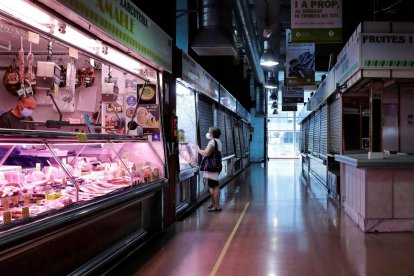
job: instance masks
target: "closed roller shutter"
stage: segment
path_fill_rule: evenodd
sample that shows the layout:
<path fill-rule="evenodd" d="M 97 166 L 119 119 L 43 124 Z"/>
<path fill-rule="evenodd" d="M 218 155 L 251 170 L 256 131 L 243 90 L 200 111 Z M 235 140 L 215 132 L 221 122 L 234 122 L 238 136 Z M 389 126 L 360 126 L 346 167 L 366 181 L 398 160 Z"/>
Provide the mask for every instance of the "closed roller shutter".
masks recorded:
<path fill-rule="evenodd" d="M 326 159 L 328 151 L 327 146 L 327 135 L 328 127 L 327 123 L 328 119 L 328 111 L 327 104 L 326 104 L 321 107 L 320 130 L 320 157 L 324 159 Z"/>
<path fill-rule="evenodd" d="M 342 122 L 341 103 L 341 99 L 339 98 L 331 102 L 328 107 L 329 111 L 329 134 L 328 132 L 329 140 L 329 151 L 330 153 L 339 154 L 341 153 L 341 130 Z"/>
<path fill-rule="evenodd" d="M 307 120 L 303 120 L 301 123 L 301 130 L 300 135 L 301 133 L 300 140 L 300 150 L 302 153 L 306 152 L 306 136 L 307 128 L 306 124 Z"/>
<path fill-rule="evenodd" d="M 308 148 L 308 152 L 311 153 L 313 152 L 313 143 L 314 127 L 314 114 L 312 114 L 309 119 L 309 131 Z"/>
<path fill-rule="evenodd" d="M 310 121 L 308 117 L 304 122 L 304 152 L 307 153 L 309 152 L 308 148 L 309 144 L 309 121 Z"/>
<path fill-rule="evenodd" d="M 319 156 L 320 148 L 320 110 L 318 110 L 315 113 L 314 120 L 314 124 L 313 143 L 313 155 L 315 156 Z"/>
<path fill-rule="evenodd" d="M 232 155 L 235 153 L 234 142 L 233 128 L 234 128 L 233 122 L 233 118 L 231 114 L 226 113 L 225 118 L 226 138 L 225 142 L 227 146 L 227 152 L 226 156 Z"/>
<path fill-rule="evenodd" d="M 209 127 L 213 126 L 213 113 L 212 106 L 209 102 L 204 100 L 200 97 L 198 103 L 199 128 L 200 134 L 199 132 L 200 138 L 200 148 L 205 149 L 209 141 L 207 140 L 205 136 L 208 131 Z"/>
<path fill-rule="evenodd" d="M 245 145 L 245 139 L 244 130 L 243 126 L 244 126 L 242 122 L 241 121 L 239 125 L 240 127 L 238 128 L 239 134 L 241 147 L 241 151 L 242 157 L 245 157 L 246 156 Z"/>
<path fill-rule="evenodd" d="M 245 150 L 247 154 L 249 151 L 249 147 L 250 143 L 249 138 L 250 140 L 250 126 L 248 124 L 244 123 L 244 128 L 243 126 L 244 131 L 245 145 Z"/>
<path fill-rule="evenodd" d="M 225 113 L 223 110 L 217 109 L 217 126 L 220 130 L 221 132 L 220 140 L 222 141 L 222 155 L 225 156 L 227 155 L 227 144 L 225 143 L 226 139 L 225 122 Z"/>

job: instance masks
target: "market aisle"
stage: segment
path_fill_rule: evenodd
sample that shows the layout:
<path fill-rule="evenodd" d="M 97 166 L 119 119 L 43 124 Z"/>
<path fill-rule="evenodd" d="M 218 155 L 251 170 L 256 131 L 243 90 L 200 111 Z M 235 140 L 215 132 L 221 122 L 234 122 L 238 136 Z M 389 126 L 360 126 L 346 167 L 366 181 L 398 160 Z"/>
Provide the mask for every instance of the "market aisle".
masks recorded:
<path fill-rule="evenodd" d="M 276 160 L 270 161 L 267 169 L 261 164 L 253 164 L 222 190 L 222 198 L 223 212 L 208 213 L 206 209 L 209 201 L 182 222 L 176 222 L 175 226 L 144 252 L 135 254 L 111 273 L 118 275 L 209 275 L 216 265 L 218 275 L 410 275 L 414 275 L 414 264 L 412 260 L 414 244 L 414 233 L 364 234 L 336 205 L 326 198 L 326 193 L 318 184 L 304 185 L 300 182 L 300 162 L 292 160 Z M 222 251 L 245 207 L 246 212 L 224 255 Z"/>

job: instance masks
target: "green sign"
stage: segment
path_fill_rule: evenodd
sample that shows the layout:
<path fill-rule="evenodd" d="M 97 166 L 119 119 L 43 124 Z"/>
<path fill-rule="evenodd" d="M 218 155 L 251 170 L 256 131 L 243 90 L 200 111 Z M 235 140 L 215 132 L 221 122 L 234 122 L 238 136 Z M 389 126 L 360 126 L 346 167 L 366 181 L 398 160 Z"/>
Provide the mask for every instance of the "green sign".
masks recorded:
<path fill-rule="evenodd" d="M 291 16 L 292 42 L 297 43 L 333 43 L 342 42 L 342 0 L 321 0 L 317 1 L 311 0 L 291 0 Z"/>
<path fill-rule="evenodd" d="M 58 1 L 92 24 L 108 34 L 142 56 L 166 69 L 168 71 L 172 72 L 172 42 L 171 38 L 129 0 L 90 0 L 86 1 L 78 0 L 56 0 Z"/>

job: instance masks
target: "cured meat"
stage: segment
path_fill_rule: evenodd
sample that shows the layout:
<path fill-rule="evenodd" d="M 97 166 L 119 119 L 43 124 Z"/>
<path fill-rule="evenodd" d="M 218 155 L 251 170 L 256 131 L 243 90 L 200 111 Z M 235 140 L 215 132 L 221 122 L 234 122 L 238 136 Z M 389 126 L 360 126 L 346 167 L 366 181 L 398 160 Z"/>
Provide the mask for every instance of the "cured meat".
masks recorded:
<path fill-rule="evenodd" d="M 20 81 L 23 85 L 24 81 L 25 74 L 24 65 L 24 57 L 23 42 L 23 38 L 21 38 L 21 47 L 19 53 L 19 61 L 18 59 L 19 71 Z"/>
<path fill-rule="evenodd" d="M 30 50 L 27 57 L 28 62 L 27 75 L 27 80 L 31 85 L 33 84 L 35 79 L 34 77 L 33 70 L 34 56 L 32 52 L 32 45 L 30 42 Z"/>

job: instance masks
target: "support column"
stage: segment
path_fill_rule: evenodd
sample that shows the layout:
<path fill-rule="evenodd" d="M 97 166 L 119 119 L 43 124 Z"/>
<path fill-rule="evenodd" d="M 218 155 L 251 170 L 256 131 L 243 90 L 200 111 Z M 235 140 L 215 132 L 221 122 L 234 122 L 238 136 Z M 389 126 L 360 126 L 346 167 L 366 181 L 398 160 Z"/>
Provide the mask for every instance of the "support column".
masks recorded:
<path fill-rule="evenodd" d="M 369 131 L 370 137 L 369 148 L 369 152 L 383 152 L 382 137 L 382 104 L 383 82 L 380 80 L 376 80 L 372 79 L 370 83 L 370 91 L 369 96 L 370 108 Z"/>

